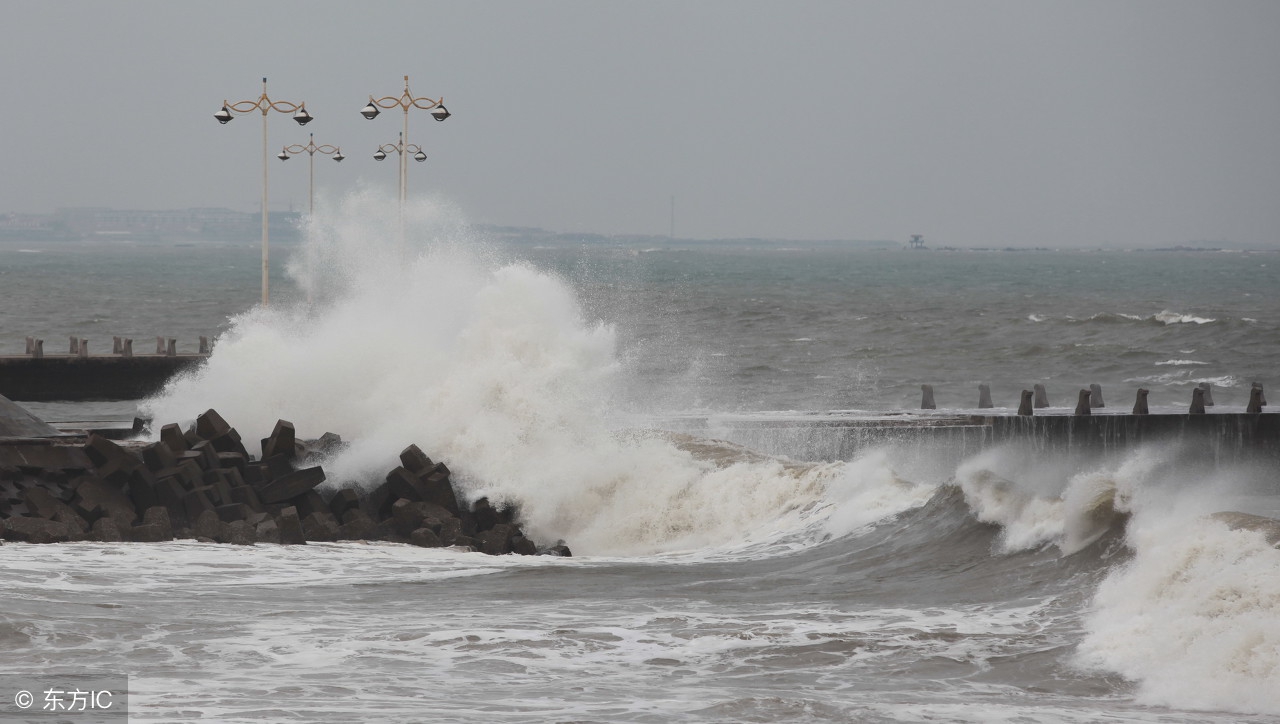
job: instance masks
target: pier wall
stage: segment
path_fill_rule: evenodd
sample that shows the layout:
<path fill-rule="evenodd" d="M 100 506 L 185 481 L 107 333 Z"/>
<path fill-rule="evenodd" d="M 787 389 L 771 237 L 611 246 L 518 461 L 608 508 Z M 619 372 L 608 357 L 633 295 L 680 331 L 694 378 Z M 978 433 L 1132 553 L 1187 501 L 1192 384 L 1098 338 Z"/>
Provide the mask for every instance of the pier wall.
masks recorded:
<path fill-rule="evenodd" d="M 207 359 L 206 354 L 176 354 L 172 355 L 106 356 L 12 356 L 0 357 L 0 395 L 16 401 L 101 400 L 122 400 L 143 398 L 159 392 L 170 377 Z"/>
<path fill-rule="evenodd" d="M 1210 414 L 1092 415 L 1049 414 L 1030 416 L 1004 415 L 906 415 L 890 418 L 861 418 L 810 420 L 791 418 L 700 418 L 666 421 L 664 426 L 675 431 L 734 442 L 759 452 L 810 461 L 852 460 L 869 448 L 891 447 L 901 452 L 966 457 L 999 445 L 1017 444 L 1036 454 L 1110 456 L 1147 444 L 1174 444 L 1187 457 L 1210 463 L 1258 460 L 1280 465 L 1280 413 L 1215 412 Z"/>

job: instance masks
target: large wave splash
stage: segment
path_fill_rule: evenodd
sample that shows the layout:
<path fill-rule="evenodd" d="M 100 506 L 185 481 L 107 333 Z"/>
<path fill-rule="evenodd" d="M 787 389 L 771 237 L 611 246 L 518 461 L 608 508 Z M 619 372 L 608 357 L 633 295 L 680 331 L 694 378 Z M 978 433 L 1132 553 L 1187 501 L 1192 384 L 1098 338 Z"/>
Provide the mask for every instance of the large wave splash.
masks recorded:
<path fill-rule="evenodd" d="M 1063 555 L 1077 554 L 1123 522 L 1123 542 L 1129 553 L 1126 561 L 1107 570 L 1082 617 L 1084 635 L 1072 662 L 1083 669 L 1118 673 L 1136 684 L 1136 696 L 1143 704 L 1255 714 L 1280 714 L 1280 603 L 1280 523 L 1234 511 L 1276 512 L 1274 500 L 1263 506 L 1253 492 L 1268 474 L 1246 465 L 1186 465 L 1185 455 L 1174 447 L 1149 445 L 1108 460 L 1044 460 L 1015 447 L 992 449 L 967 460 L 957 468 L 956 481 L 976 519 L 1000 526 L 997 555 L 1057 546 Z"/>
<path fill-rule="evenodd" d="M 307 246 L 289 262 L 290 273 L 317 299 L 312 306 L 256 308 L 233 319 L 205 365 L 173 381 L 143 408 L 157 421 L 182 422 L 214 407 L 250 441 L 267 435 L 280 417 L 292 421 L 303 438 L 336 431 L 350 444 L 339 456 L 324 463 L 330 481 L 337 485 L 374 486 L 411 442 L 450 465 L 465 495 L 517 505 L 526 530 L 537 540 L 566 539 L 578 553 L 627 555 L 745 544 L 800 524 L 794 514 L 819 502 L 830 483 L 847 492 L 859 487 L 847 478 L 863 469 L 841 465 L 799 465 L 730 450 L 709 452 L 666 435 L 629 431 L 613 413 L 619 392 L 632 383 L 620 361 L 614 327 L 586 318 L 570 286 L 556 276 L 523 263 L 506 261 L 473 237 L 447 207 L 417 202 L 408 209 L 410 240 L 431 239 L 424 245 L 399 244 L 396 210 L 368 191 L 345 198 L 339 211 L 310 225 Z M 890 512 L 911 502 L 891 496 L 882 505 Z"/>

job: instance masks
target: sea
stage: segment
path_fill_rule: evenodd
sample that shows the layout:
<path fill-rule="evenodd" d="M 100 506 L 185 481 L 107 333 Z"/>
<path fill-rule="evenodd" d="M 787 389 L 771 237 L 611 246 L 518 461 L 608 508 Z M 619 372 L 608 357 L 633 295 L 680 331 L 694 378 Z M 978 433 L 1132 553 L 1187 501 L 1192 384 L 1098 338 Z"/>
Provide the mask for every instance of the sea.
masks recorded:
<path fill-rule="evenodd" d="M 565 541 L 573 557 L 503 556 L 385 543 L 230 546 L 184 540 L 158 544 L 4 544 L 0 551 L 0 679 L 22 676 L 52 688 L 82 675 L 126 678 L 129 720 L 178 722 L 1280 722 L 1280 552 L 1262 529 L 1230 526 L 1219 512 L 1280 517 L 1280 471 L 1274 463 L 1227 456 L 1192 461 L 1174 444 L 1048 454 L 1016 444 L 959 448 L 889 439 L 815 455 L 830 427 L 815 421 L 891 418 L 911 424 L 978 407 L 978 384 L 989 384 L 996 414 L 1011 414 L 1022 390 L 1044 384 L 1054 412 L 1070 412 L 1080 389 L 1100 384 L 1107 414 L 1127 411 L 1143 387 L 1154 412 L 1186 412 L 1195 386 L 1209 383 L 1216 413 L 1242 411 L 1255 381 L 1280 396 L 1280 252 L 926 249 L 844 242 L 581 237 L 479 226 L 448 201 L 412 199 L 402 233 L 393 201 L 367 190 L 336 201 L 307 222 L 300 242 L 272 244 L 271 304 L 260 304 L 260 243 L 164 240 L 0 241 L 0 354 L 21 354 L 30 335 L 54 353 L 74 335 L 105 354 L 114 336 L 133 338 L 140 353 L 159 335 L 194 353 L 201 334 L 215 340 L 209 361 L 147 400 L 23 403 L 54 424 L 186 423 L 213 407 L 249 441 L 265 437 L 279 418 L 293 422 L 302 438 L 337 432 L 347 446 L 324 463 L 328 489 L 375 486 L 411 442 L 450 467 L 462 495 L 515 506 L 526 533 L 543 546 Z M 919 411 L 923 384 L 933 385 L 938 411 Z"/>

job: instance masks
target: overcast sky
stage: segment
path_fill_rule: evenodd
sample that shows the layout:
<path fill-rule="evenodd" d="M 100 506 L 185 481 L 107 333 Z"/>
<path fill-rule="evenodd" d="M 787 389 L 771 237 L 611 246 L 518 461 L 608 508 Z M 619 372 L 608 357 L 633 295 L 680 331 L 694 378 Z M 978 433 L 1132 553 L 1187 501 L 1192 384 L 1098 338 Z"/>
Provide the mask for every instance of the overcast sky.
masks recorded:
<path fill-rule="evenodd" d="M 0 25 L 0 211 L 47 212 L 64 205 L 156 209 L 210 206 L 256 211 L 261 189 L 261 115 L 245 115 L 222 127 L 212 118 L 223 102 L 258 98 L 265 75 L 272 100 L 304 101 L 316 120 L 302 130 L 285 115 L 271 113 L 269 147 L 315 140 L 341 146 L 348 159 L 340 165 L 317 154 L 317 187 L 330 196 L 367 184 L 395 190 L 396 166 L 370 157 L 378 144 L 396 141 L 403 116 L 397 109 L 368 122 L 357 113 L 371 95 L 400 95 L 407 73 L 415 96 L 443 97 L 454 117 L 437 124 L 425 110 L 410 112 L 410 142 L 423 144 L 430 160 L 409 167 L 409 194 L 440 194 L 474 222 L 613 234 L 667 234 L 674 195 L 677 236 L 690 238 L 905 239 L 919 233 L 932 243 L 961 245 L 1144 246 L 1210 242 L 1246 247 L 1280 247 L 1280 2 L 903 0 L 635 2 L 240 2 L 5 0 Z M 306 157 L 271 165 L 271 207 L 306 209 Z"/>

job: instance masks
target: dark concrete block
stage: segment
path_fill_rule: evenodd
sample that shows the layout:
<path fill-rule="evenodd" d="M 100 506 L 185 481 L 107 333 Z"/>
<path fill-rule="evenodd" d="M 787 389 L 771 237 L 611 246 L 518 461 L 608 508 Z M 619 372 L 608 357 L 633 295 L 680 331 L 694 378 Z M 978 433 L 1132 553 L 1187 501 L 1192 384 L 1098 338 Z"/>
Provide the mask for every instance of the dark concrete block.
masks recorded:
<path fill-rule="evenodd" d="M 327 511 L 316 511 L 301 519 L 303 533 L 307 540 L 322 542 L 330 542 L 338 540 L 339 532 L 339 525 Z"/>
<path fill-rule="evenodd" d="M 344 519 L 344 514 L 349 510 L 360 508 L 360 497 L 358 492 L 351 488 L 346 488 L 336 492 L 329 501 L 329 510 L 334 517 L 340 520 Z"/>
<path fill-rule="evenodd" d="M 200 513 L 192 523 L 192 532 L 199 538 L 206 538 L 218 542 L 226 542 L 227 536 L 226 524 L 218 517 L 217 513 L 211 510 L 207 510 Z"/>
<path fill-rule="evenodd" d="M 1206 414 L 1205 389 L 1198 387 L 1192 390 L 1192 400 L 1189 411 L 1190 414 Z"/>
<path fill-rule="evenodd" d="M 1105 404 L 1103 400 L 1101 385 L 1094 383 L 1090 385 L 1090 393 L 1089 404 L 1091 408 L 1104 408 Z"/>
<path fill-rule="evenodd" d="M 118 527 L 115 520 L 109 517 L 102 517 L 95 521 L 91 528 L 91 539 L 102 542 L 122 542 L 124 537 L 119 526 Z"/>
<path fill-rule="evenodd" d="M 177 466 L 177 458 L 168 445 L 162 442 L 157 442 L 142 448 L 142 456 L 145 466 L 154 472 Z"/>
<path fill-rule="evenodd" d="M 46 543 L 65 542 L 71 539 L 70 532 L 65 524 L 57 521 L 41 518 L 23 517 L 8 518 L 5 522 L 4 536 L 6 540 L 33 543 Z"/>
<path fill-rule="evenodd" d="M 921 409 L 936 409 L 936 404 L 934 398 L 934 392 L 932 386 L 927 384 L 921 384 L 922 396 Z"/>
<path fill-rule="evenodd" d="M 185 493 L 182 499 L 183 510 L 186 520 L 191 521 L 193 529 L 196 520 L 203 514 L 207 512 L 216 517 L 215 506 L 207 494 L 212 488 L 200 487 Z"/>
<path fill-rule="evenodd" d="M 136 542 L 145 542 L 150 543 L 159 542 L 163 542 L 174 539 L 170 531 L 166 535 L 166 531 L 159 525 L 152 523 L 143 523 L 129 529 L 129 540 Z"/>
<path fill-rule="evenodd" d="M 179 425 L 175 424 L 167 424 L 162 426 L 161 431 L 161 442 L 167 446 L 174 455 L 177 455 L 188 450 L 188 445 L 184 435 Z"/>
<path fill-rule="evenodd" d="M 268 519 L 257 524 L 255 531 L 258 542 L 267 543 L 281 543 L 281 536 L 279 528 L 274 520 Z"/>
<path fill-rule="evenodd" d="M 159 536 L 159 540 L 170 540 L 174 538 L 174 532 L 171 519 L 170 511 L 166 507 L 160 506 L 154 506 L 146 510 L 143 515 L 143 524 L 155 527 L 155 534 Z"/>
<path fill-rule="evenodd" d="M 477 537 L 480 551 L 490 555 L 504 555 L 512 552 L 512 541 L 518 530 L 513 524 L 499 524 L 490 529 L 479 533 Z"/>
<path fill-rule="evenodd" d="M 403 498 L 399 498 L 392 506 L 391 520 L 398 535 L 407 536 L 420 526 L 425 516 L 416 505 L 414 501 Z"/>
<path fill-rule="evenodd" d="M 246 455 L 239 452 L 219 452 L 217 455 L 217 467 L 221 469 L 233 469 L 238 471 L 243 471 L 248 463 Z"/>
<path fill-rule="evenodd" d="M 283 455 L 290 460 L 296 456 L 296 436 L 294 427 L 292 423 L 284 420 L 278 420 L 270 436 L 262 441 L 262 459 L 268 459 L 276 455 Z"/>
<path fill-rule="evenodd" d="M 197 417 L 195 423 L 195 428 L 198 435 L 205 440 L 210 440 L 229 431 L 231 427 L 216 410 L 210 409 Z"/>
<path fill-rule="evenodd" d="M 1046 389 L 1044 385 L 1040 383 L 1033 384 L 1034 398 L 1034 408 L 1041 409 L 1050 407 Z"/>
<path fill-rule="evenodd" d="M 429 472 L 432 468 L 434 464 L 417 445 L 411 444 L 401 452 L 399 456 L 402 466 L 410 472 L 418 474 Z"/>
<path fill-rule="evenodd" d="M 462 528 L 461 521 L 457 518 L 451 517 L 442 520 L 438 533 L 443 545 L 448 546 L 455 545 L 457 540 L 462 536 Z"/>
<path fill-rule="evenodd" d="M 313 513 L 318 512 L 322 512 L 326 514 L 331 514 L 327 501 L 324 498 L 319 492 L 313 489 L 289 501 L 298 509 L 299 516 L 304 519 Z"/>
<path fill-rule="evenodd" d="M 1021 399 L 1017 414 L 1021 416 L 1029 416 L 1033 415 L 1033 391 L 1024 389 L 1021 393 Z"/>
<path fill-rule="evenodd" d="M 441 547 L 443 543 L 436 533 L 427 528 L 418 528 L 409 534 L 409 542 L 415 546 L 432 548 Z"/>
<path fill-rule="evenodd" d="M 264 503 L 277 503 L 289 500 L 310 491 L 325 480 L 325 475 L 321 466 L 317 466 L 294 471 L 275 479 L 263 486 L 259 492 L 259 496 Z"/>
<path fill-rule="evenodd" d="M 438 463 L 435 467 L 435 471 L 429 474 L 422 479 L 421 489 L 423 494 L 423 500 L 441 506 L 456 515 L 461 511 L 451 481 L 450 473 L 443 463 Z"/>
<path fill-rule="evenodd" d="M 243 504 L 251 511 L 255 513 L 263 512 L 265 507 L 252 487 L 245 485 L 234 487 L 230 490 L 232 502 Z"/>
<path fill-rule="evenodd" d="M 1091 391 L 1086 389 L 1081 389 L 1079 392 L 1077 405 L 1075 411 L 1075 415 L 1091 415 L 1091 405 L 1090 403 Z"/>
<path fill-rule="evenodd" d="M 497 511 L 493 507 L 487 497 L 481 497 L 473 503 L 471 512 L 475 527 L 475 533 L 481 533 L 490 530 L 499 524 L 498 515 Z"/>
<path fill-rule="evenodd" d="M 991 395 L 990 386 L 984 383 L 979 385 L 979 396 L 978 409 L 994 408 Z"/>
<path fill-rule="evenodd" d="M 1149 390 L 1143 388 L 1139 388 L 1136 393 L 1135 402 L 1132 412 L 1133 415 L 1148 415 L 1149 411 L 1148 400 Z"/>
<path fill-rule="evenodd" d="M 280 542 L 288 545 L 297 544 L 305 544 L 306 540 L 296 508 L 291 505 L 282 510 L 276 521 L 280 534 Z"/>
<path fill-rule="evenodd" d="M 110 516 L 122 530 L 132 526 L 137 517 L 137 512 L 133 503 L 124 492 L 99 480 L 89 478 L 82 482 L 76 489 L 71 505 L 86 521 L 90 520 L 90 513 L 97 511 L 92 517 L 94 521 L 101 515 Z"/>
<path fill-rule="evenodd" d="M 227 542 L 236 545 L 254 545 L 257 539 L 256 530 L 251 524 L 244 520 L 230 522 L 227 526 Z"/>
<path fill-rule="evenodd" d="M 404 499 L 412 501 L 423 500 L 422 482 L 419 477 L 402 466 L 398 466 L 387 474 L 386 481 L 390 486 L 390 492 L 397 499 Z"/>
<path fill-rule="evenodd" d="M 244 520 L 253 512 L 245 505 L 238 503 L 230 503 L 217 506 L 215 510 L 220 520 L 227 523 Z"/>
<path fill-rule="evenodd" d="M 537 548 L 533 541 L 523 535 L 519 535 L 512 538 L 512 553 L 519 555 L 535 555 L 538 553 Z"/>
<path fill-rule="evenodd" d="M 158 481 L 153 473 L 145 468 L 139 468 L 132 473 L 124 491 L 132 503 L 136 511 L 143 511 L 159 503 L 157 488 Z"/>

